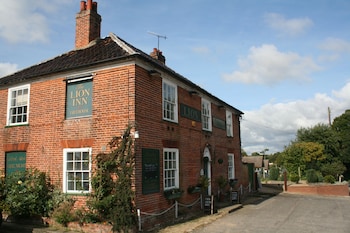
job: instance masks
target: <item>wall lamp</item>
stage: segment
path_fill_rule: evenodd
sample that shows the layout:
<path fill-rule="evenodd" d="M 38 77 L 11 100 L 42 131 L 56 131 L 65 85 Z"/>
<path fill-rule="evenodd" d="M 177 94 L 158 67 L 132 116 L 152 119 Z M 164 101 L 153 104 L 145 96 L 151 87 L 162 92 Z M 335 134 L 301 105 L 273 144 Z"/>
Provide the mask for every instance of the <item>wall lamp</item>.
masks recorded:
<path fill-rule="evenodd" d="M 161 73 L 155 70 L 149 70 L 148 72 L 150 76 L 155 77 L 161 77 Z"/>

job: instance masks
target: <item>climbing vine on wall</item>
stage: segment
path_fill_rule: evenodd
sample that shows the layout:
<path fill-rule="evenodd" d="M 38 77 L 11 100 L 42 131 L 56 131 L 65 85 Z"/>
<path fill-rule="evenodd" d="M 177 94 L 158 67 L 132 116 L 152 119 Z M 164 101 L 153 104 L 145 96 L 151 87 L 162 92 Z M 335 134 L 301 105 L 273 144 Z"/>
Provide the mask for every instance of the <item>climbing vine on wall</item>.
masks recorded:
<path fill-rule="evenodd" d="M 132 127 L 128 126 L 124 132 L 122 137 L 114 137 L 109 143 L 111 153 L 101 153 L 96 156 L 96 170 L 92 178 L 92 187 L 93 191 L 89 203 L 90 207 L 98 214 L 99 218 L 112 223 L 113 227 L 113 231 L 119 231 L 123 230 L 125 232 L 135 226 L 136 214 L 134 203 L 134 199 L 135 195 L 132 184 L 133 184 L 135 160 L 133 146 L 133 140 L 130 134 Z"/>

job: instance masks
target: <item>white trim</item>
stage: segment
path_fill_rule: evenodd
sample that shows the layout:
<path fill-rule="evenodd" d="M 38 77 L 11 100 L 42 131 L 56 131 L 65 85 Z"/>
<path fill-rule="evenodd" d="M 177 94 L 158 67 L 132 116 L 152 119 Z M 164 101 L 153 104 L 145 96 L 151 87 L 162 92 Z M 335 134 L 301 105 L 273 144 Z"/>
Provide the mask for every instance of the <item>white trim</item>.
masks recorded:
<path fill-rule="evenodd" d="M 92 168 L 91 170 L 92 158 L 91 160 L 92 149 L 89 147 L 86 147 L 82 148 L 67 148 L 63 149 L 63 183 L 62 185 L 63 193 L 75 194 L 90 193 L 91 191 L 91 175 Z M 67 159 L 66 154 L 69 152 L 89 152 L 89 191 L 68 191 L 67 188 L 67 174 L 66 176 L 67 170 Z"/>
<path fill-rule="evenodd" d="M 8 95 L 7 112 L 7 120 L 6 125 L 11 126 L 27 124 L 29 123 L 30 103 L 30 84 L 26 84 L 24 85 L 18 86 L 10 88 L 8 88 Z M 26 122 L 15 123 L 11 123 L 10 115 L 11 103 L 12 92 L 15 91 L 19 90 L 22 89 L 28 89 L 27 109 Z"/>
<path fill-rule="evenodd" d="M 167 190 L 175 188 L 179 188 L 179 149 L 175 148 L 163 148 L 163 186 L 164 190 Z M 165 164 L 164 153 L 166 152 L 175 152 L 176 157 L 176 161 L 175 178 L 175 186 L 173 187 L 165 187 Z"/>
<path fill-rule="evenodd" d="M 208 131 L 212 131 L 212 115 L 211 106 L 211 102 L 204 98 L 202 98 L 201 101 L 201 109 L 202 125 L 202 129 Z M 208 117 L 208 128 L 203 127 L 205 126 L 203 119 L 204 117 Z M 208 110 L 208 115 L 204 115 L 203 113 L 203 109 Z M 206 108 L 207 106 L 209 108 Z M 204 106 L 205 108 L 203 108 Z"/>
<path fill-rule="evenodd" d="M 127 52 L 130 54 L 136 54 L 135 50 L 134 50 L 124 42 L 117 37 L 114 33 L 109 33 L 109 35 L 115 43 L 116 43 L 121 47 Z"/>
<path fill-rule="evenodd" d="M 178 123 L 178 94 L 177 85 L 167 80 L 163 79 L 162 80 L 162 119 L 168 121 Z M 164 91 L 164 84 L 168 85 L 169 86 L 174 88 L 174 92 L 175 96 L 174 95 L 175 101 L 174 99 L 175 105 L 173 110 L 174 112 L 174 119 L 166 118 L 164 116 L 164 98 L 165 100 Z"/>
<path fill-rule="evenodd" d="M 228 179 L 235 179 L 235 158 L 233 153 L 228 153 Z M 232 171 L 231 175 L 229 172 L 229 168 L 232 167 Z M 230 156 L 232 159 L 231 158 L 232 164 L 232 165 L 231 167 L 229 163 L 230 161 Z"/>
<path fill-rule="evenodd" d="M 226 135 L 229 137 L 233 137 L 233 115 L 231 111 L 226 110 Z M 227 123 L 230 122 L 230 124 Z M 230 128 L 227 127 L 231 126 L 230 127 Z"/>

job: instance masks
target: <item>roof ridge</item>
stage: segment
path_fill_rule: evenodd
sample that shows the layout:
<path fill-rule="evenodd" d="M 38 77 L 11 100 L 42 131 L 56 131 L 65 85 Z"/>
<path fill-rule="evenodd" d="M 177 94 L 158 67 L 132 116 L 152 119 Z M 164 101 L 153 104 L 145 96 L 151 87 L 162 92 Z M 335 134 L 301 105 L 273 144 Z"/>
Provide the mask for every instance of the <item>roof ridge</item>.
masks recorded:
<path fill-rule="evenodd" d="M 123 49 L 131 55 L 131 54 L 135 54 L 137 53 L 134 49 L 129 46 L 117 36 L 114 33 L 110 32 L 109 35 L 114 42 L 116 43 Z"/>

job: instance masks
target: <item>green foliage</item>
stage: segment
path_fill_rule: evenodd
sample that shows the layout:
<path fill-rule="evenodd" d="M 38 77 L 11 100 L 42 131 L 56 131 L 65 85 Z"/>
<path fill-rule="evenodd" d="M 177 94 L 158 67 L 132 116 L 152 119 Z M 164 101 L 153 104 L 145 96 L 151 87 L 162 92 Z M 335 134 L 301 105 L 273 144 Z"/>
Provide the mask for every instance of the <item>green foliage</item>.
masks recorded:
<path fill-rule="evenodd" d="M 295 173 L 291 173 L 290 176 L 290 180 L 293 182 L 298 183 L 300 179 L 299 175 Z"/>
<path fill-rule="evenodd" d="M 34 216 L 38 215 L 43 216 L 47 216 L 50 210 L 50 200 L 52 199 L 53 187 L 50 183 L 48 178 L 45 173 L 35 169 L 33 170 L 28 170 L 24 172 L 13 173 L 6 178 L 6 197 L 5 202 L 9 209 L 12 215 L 17 216 Z"/>
<path fill-rule="evenodd" d="M 271 169 L 269 171 L 269 179 L 272 180 L 278 180 L 280 174 L 279 172 L 279 168 L 274 166 L 275 167 L 271 167 Z"/>
<path fill-rule="evenodd" d="M 128 126 L 124 133 L 123 137 L 119 138 L 115 137 L 109 142 L 110 146 L 111 152 L 107 154 L 99 154 L 96 159 L 96 170 L 92 179 L 92 185 L 93 191 L 89 201 L 92 210 L 96 211 L 98 218 L 111 222 L 113 226 L 113 231 L 126 231 L 134 226 L 136 222 L 136 212 L 134 204 L 134 192 L 132 188 L 132 181 L 134 174 L 134 165 L 133 140 L 130 133 L 131 126 Z"/>
<path fill-rule="evenodd" d="M 328 183 L 332 183 L 332 184 L 336 182 L 336 178 L 335 180 L 334 176 L 330 175 L 326 175 L 324 178 L 324 182 Z"/>
<path fill-rule="evenodd" d="M 339 144 L 339 157 L 342 162 L 346 164 L 350 164 L 350 133 L 349 135 L 350 129 L 350 110 L 346 110 L 341 116 L 335 118 L 332 125 L 332 128 L 336 135 L 335 139 L 336 138 Z"/>
<path fill-rule="evenodd" d="M 314 183 L 321 182 L 322 177 L 321 179 L 320 175 L 321 174 L 316 171 L 317 170 L 312 169 L 310 169 L 306 171 L 306 179 L 308 183 Z"/>
<path fill-rule="evenodd" d="M 343 174 L 346 170 L 346 168 L 344 164 L 339 160 L 336 160 L 329 163 L 326 163 L 321 166 L 321 171 L 324 176 L 330 175 L 334 177 L 339 176 L 337 175 Z"/>
<path fill-rule="evenodd" d="M 68 223 L 76 220 L 77 219 L 73 211 L 74 202 L 71 198 L 70 200 L 67 200 L 61 203 L 60 203 L 59 207 L 55 209 L 52 215 L 52 216 L 55 220 L 57 223 L 61 224 L 66 227 Z"/>
<path fill-rule="evenodd" d="M 318 143 L 324 146 L 324 152 L 329 159 L 333 158 L 333 157 L 338 155 L 339 148 L 339 144 L 335 133 L 330 126 L 323 124 L 318 124 L 314 126 L 309 128 L 302 128 L 297 131 L 297 142 L 311 142 Z"/>

